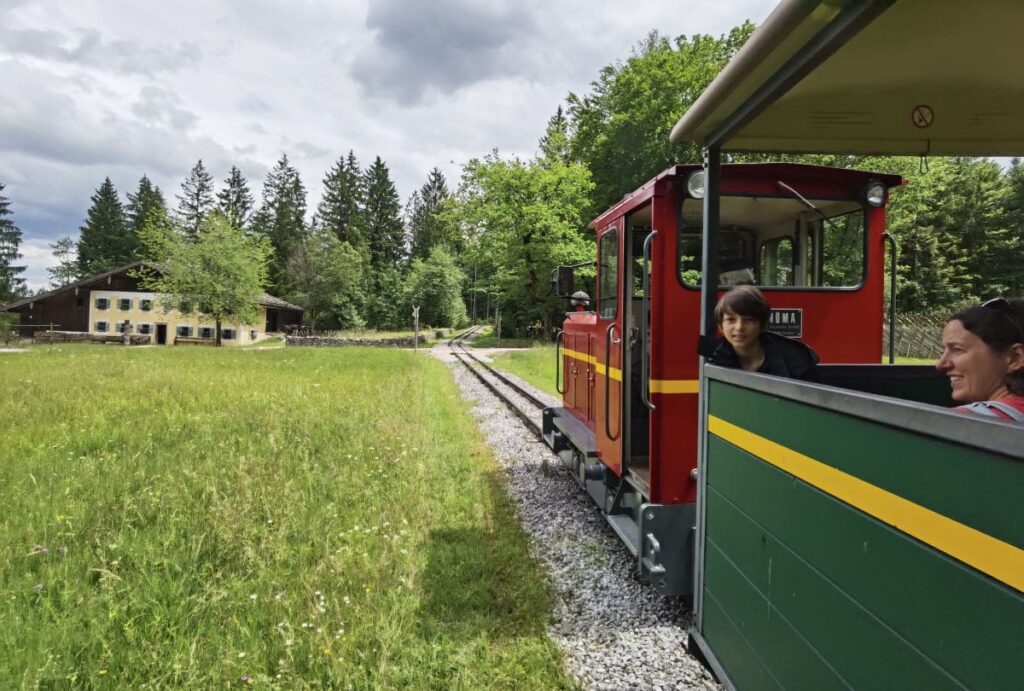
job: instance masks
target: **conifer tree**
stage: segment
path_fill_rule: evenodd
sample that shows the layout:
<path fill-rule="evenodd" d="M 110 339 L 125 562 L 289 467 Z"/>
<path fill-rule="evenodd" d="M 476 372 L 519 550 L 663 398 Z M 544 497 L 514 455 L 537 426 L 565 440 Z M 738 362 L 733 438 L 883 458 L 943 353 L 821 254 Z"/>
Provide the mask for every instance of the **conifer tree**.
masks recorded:
<path fill-rule="evenodd" d="M 200 158 L 182 184 L 182 193 L 176 196 L 178 203 L 177 213 L 179 221 L 186 235 L 193 238 L 197 237 L 202 225 L 203 220 L 207 214 L 215 208 L 213 177 L 206 170 Z"/>
<path fill-rule="evenodd" d="M 252 233 L 267 237 L 274 251 L 270 269 L 270 285 L 276 293 L 283 293 L 287 285 L 285 273 L 289 258 L 306 233 L 305 219 L 306 205 L 306 193 L 297 170 L 290 164 L 285 154 L 268 174 L 263 187 L 261 209 L 253 216 Z"/>
<path fill-rule="evenodd" d="M 14 264 L 22 256 L 19 250 L 22 237 L 22 232 L 11 219 L 10 202 L 6 197 L 0 194 L 0 303 L 9 302 L 15 298 L 22 296 L 26 290 L 25 280 L 17 275 L 24 271 L 26 267 Z M 4 190 L 4 185 L 0 184 L 0 193 Z"/>
<path fill-rule="evenodd" d="M 230 173 L 224 183 L 225 187 L 217 193 L 218 207 L 232 225 L 243 230 L 249 222 L 254 206 L 254 200 L 246 180 L 236 166 L 232 166 Z"/>
<path fill-rule="evenodd" d="M 365 201 L 364 182 L 355 154 L 350 149 L 347 158 L 341 157 L 324 178 L 324 192 L 317 211 L 321 226 L 325 231 L 333 233 L 338 240 L 348 243 L 356 249 L 365 250 L 367 242 L 363 226 L 363 206 Z"/>
<path fill-rule="evenodd" d="M 408 219 L 410 230 L 411 258 L 426 259 L 436 246 L 446 246 L 449 251 L 456 252 L 460 249 L 457 236 L 451 229 L 442 214 L 446 205 L 452 198 L 443 173 L 435 167 L 428 175 L 427 181 L 412 197 L 408 206 Z"/>
<path fill-rule="evenodd" d="M 401 218 L 401 204 L 395 187 L 390 178 L 389 169 L 378 155 L 364 176 L 366 189 L 366 225 L 371 264 L 374 270 L 385 267 L 398 268 L 405 255 L 404 229 Z"/>
<path fill-rule="evenodd" d="M 134 249 L 135 243 L 130 237 L 131 233 L 119 196 L 111 180 L 107 177 L 92 197 L 85 224 L 80 229 L 80 235 L 77 247 L 79 274 L 85 276 L 101 273 L 135 261 Z"/>
<path fill-rule="evenodd" d="M 78 277 L 78 267 L 75 242 L 70 236 L 62 236 L 56 242 L 48 244 L 54 257 L 58 262 L 56 266 L 47 269 L 50 280 L 51 288 L 56 289 L 74 282 Z"/>
<path fill-rule="evenodd" d="M 546 161 L 550 163 L 557 162 L 568 164 L 571 158 L 571 141 L 569 133 L 569 123 L 561 105 L 559 105 L 555 114 L 548 121 L 545 133 L 539 143 L 542 162 Z"/>
<path fill-rule="evenodd" d="M 139 181 L 137 192 L 127 194 L 128 202 L 125 206 L 125 217 L 131 232 L 131 238 L 133 243 L 132 252 L 133 256 L 141 256 L 141 243 L 139 239 L 139 233 L 147 222 L 152 218 L 163 219 L 167 216 L 166 204 L 161 191 L 157 186 L 153 185 L 145 174 Z"/>

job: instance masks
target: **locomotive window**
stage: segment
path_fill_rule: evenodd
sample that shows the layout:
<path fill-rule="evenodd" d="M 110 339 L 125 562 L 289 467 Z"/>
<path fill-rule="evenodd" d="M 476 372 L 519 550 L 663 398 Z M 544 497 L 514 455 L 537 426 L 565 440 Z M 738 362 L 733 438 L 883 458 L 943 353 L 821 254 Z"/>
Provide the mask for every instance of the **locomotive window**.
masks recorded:
<path fill-rule="evenodd" d="M 811 199 L 820 215 L 811 211 L 800 201 L 787 197 L 722 196 L 720 209 L 721 220 L 719 264 L 720 286 L 725 287 L 746 283 L 772 288 L 855 288 L 863 282 L 866 262 L 866 212 L 859 202 L 847 199 Z M 680 280 L 688 287 L 697 288 L 701 285 L 703 200 L 686 199 L 680 209 L 678 270 Z"/>
<path fill-rule="evenodd" d="M 758 276 L 762 285 L 767 286 L 790 286 L 794 285 L 796 258 L 793 251 L 793 240 L 789 237 L 780 237 L 762 244 L 760 248 Z"/>
<path fill-rule="evenodd" d="M 601 237 L 599 248 L 599 267 L 598 314 L 601 319 L 614 319 L 617 314 L 617 296 L 619 265 L 618 234 L 617 230 L 610 230 Z"/>
<path fill-rule="evenodd" d="M 859 285 L 863 278 L 864 254 L 864 213 L 851 212 L 847 214 L 826 219 L 822 223 L 821 237 L 820 285 L 831 287 L 843 287 Z"/>

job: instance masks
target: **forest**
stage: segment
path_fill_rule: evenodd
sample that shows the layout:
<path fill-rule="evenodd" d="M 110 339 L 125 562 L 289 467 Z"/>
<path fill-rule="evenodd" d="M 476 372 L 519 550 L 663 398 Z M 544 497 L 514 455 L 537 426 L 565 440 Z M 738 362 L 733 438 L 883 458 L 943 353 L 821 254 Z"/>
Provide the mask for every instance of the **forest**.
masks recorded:
<path fill-rule="evenodd" d="M 257 273 L 263 290 L 303 306 L 310 329 L 407 327 L 413 305 L 419 305 L 421 323 L 442 327 L 478 321 L 500 310 L 507 334 L 522 334 L 532 325 L 557 326 L 567 304 L 549 293 L 548 279 L 555 266 L 593 260 L 594 242 L 585 224 L 607 206 L 672 164 L 699 161 L 702 153 L 691 145 L 670 145 L 669 130 L 753 32 L 749 21 L 722 36 L 701 35 L 669 37 L 653 32 L 636 44 L 627 58 L 605 66 L 583 94 L 571 93 L 555 109 L 531 157 L 509 156 L 493 150 L 463 163 L 459 181 L 450 181 L 435 167 L 403 204 L 386 163 L 377 155 L 365 169 L 351 149 L 324 174 L 319 204 L 309 209 L 306 184 L 285 153 L 266 176 L 258 199 L 238 167 L 231 167 L 219 185 L 200 159 L 185 177 L 172 201 L 144 175 L 124 199 L 108 177 L 98 185 L 77 236 L 63 236 L 50 245 L 59 263 L 50 270 L 51 289 L 141 259 L 166 261 L 168 233 L 184 246 L 197 243 L 213 224 L 259 242 L 267 249 L 254 255 L 264 266 Z M 899 242 L 897 307 L 901 314 L 948 311 L 970 300 L 1024 294 L 1024 164 L 1019 160 L 1001 161 L 979 158 L 928 158 L 735 155 L 731 162 L 783 160 L 897 173 L 909 182 L 892 192 L 887 227 Z M 28 294 L 19 264 L 21 233 L 16 222 L 17 201 L 6 197 L 0 180 L 0 304 Z"/>

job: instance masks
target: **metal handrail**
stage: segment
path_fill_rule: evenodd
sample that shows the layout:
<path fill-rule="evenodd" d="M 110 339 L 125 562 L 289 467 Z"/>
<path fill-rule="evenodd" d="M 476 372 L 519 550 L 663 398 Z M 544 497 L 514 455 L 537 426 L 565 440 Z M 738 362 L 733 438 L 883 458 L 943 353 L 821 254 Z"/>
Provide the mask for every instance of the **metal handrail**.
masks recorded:
<path fill-rule="evenodd" d="M 643 247 L 643 292 L 641 322 L 642 373 L 641 388 L 641 395 L 643 403 L 651 412 L 657 408 L 650 402 L 650 359 L 649 344 L 650 338 L 648 317 L 650 305 L 650 267 L 652 251 L 652 241 L 659 232 L 653 229 L 645 239 Z"/>
<path fill-rule="evenodd" d="M 564 330 L 559 330 L 556 336 L 556 391 L 560 394 L 564 394 L 565 392 L 564 388 L 560 388 L 563 379 L 562 370 L 562 359 L 561 350 L 563 346 Z"/>
<path fill-rule="evenodd" d="M 613 329 L 617 328 L 617 323 L 611 322 L 606 331 L 606 349 L 605 372 L 605 406 L 604 414 L 606 435 L 612 441 L 618 440 L 621 433 L 621 424 L 618 434 L 613 437 L 609 423 L 610 413 L 610 351 L 612 340 L 611 336 Z M 621 338 L 616 342 L 621 343 Z"/>
<path fill-rule="evenodd" d="M 898 256 L 898 246 L 895 237 L 886 231 L 883 235 L 883 242 L 887 242 L 890 246 L 890 266 L 891 270 L 890 285 L 889 328 L 889 364 L 895 364 L 896 322 L 896 299 Z"/>

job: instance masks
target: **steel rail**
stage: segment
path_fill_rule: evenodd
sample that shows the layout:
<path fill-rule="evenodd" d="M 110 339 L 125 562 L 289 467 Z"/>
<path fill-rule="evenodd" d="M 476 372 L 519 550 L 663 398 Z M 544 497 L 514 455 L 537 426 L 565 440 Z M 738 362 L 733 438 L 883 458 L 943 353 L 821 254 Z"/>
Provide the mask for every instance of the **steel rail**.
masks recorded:
<path fill-rule="evenodd" d="M 461 343 L 457 345 L 462 349 L 462 354 L 467 356 L 486 369 L 495 377 L 514 390 L 517 394 L 531 402 L 536 408 L 541 409 L 550 407 L 548 403 L 540 399 L 519 385 L 508 378 L 495 368 L 478 358 L 467 350 Z"/>
<path fill-rule="evenodd" d="M 540 410 L 548 405 L 504 376 L 495 369 L 469 352 L 461 342 L 466 337 L 476 329 L 470 330 L 450 340 L 453 356 L 480 380 L 482 384 L 513 412 L 537 438 L 543 440 L 543 434 L 542 427 L 525 411 L 513 402 L 511 398 L 499 389 L 493 382 L 488 380 L 478 367 L 473 366 L 474 362 L 484 368 L 495 378 L 513 390 L 517 395 L 526 400 Z"/>

